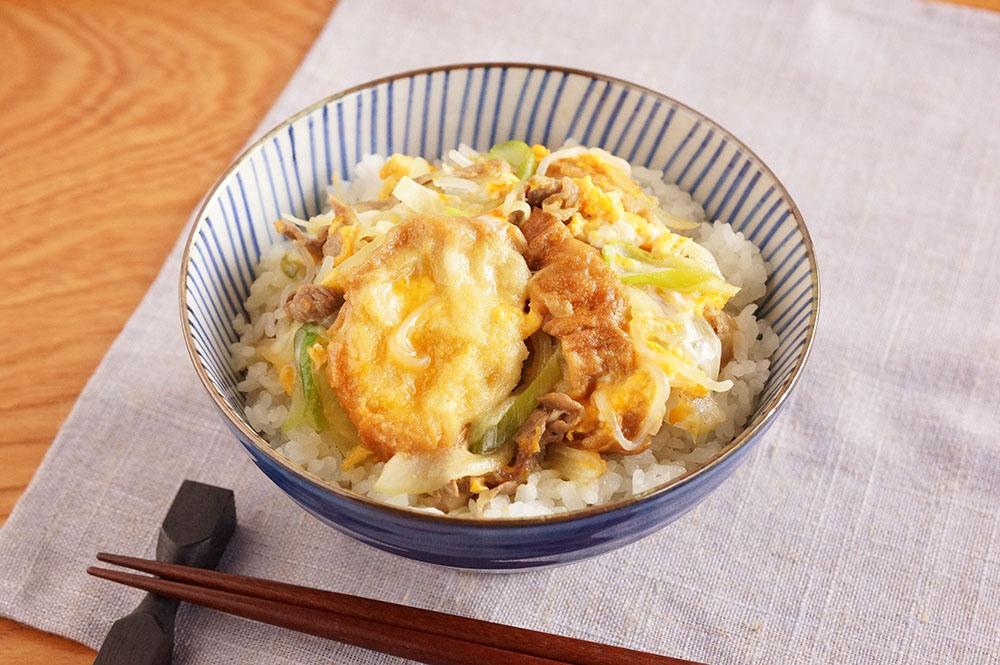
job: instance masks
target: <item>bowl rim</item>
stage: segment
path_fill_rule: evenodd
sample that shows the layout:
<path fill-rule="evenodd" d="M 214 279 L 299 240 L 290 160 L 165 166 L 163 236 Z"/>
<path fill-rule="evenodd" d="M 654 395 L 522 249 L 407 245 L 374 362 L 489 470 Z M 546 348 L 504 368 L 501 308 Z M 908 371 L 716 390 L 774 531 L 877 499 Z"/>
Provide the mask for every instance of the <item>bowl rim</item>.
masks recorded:
<path fill-rule="evenodd" d="M 800 211 L 784 185 L 762 159 L 727 129 L 706 115 L 671 97 L 634 82 L 577 68 L 521 62 L 498 61 L 448 64 L 410 70 L 374 79 L 345 89 L 318 100 L 280 122 L 243 150 L 218 178 L 200 204 L 185 242 L 179 278 L 179 313 L 185 346 L 199 379 L 220 412 L 255 448 L 275 463 L 316 488 L 350 502 L 401 518 L 427 521 L 444 526 L 512 529 L 583 520 L 630 507 L 678 490 L 723 464 L 768 428 L 798 382 L 812 349 L 820 308 L 820 281 L 813 242 Z M 391 82 L 447 71 L 475 70 L 486 68 L 506 68 L 537 70 L 580 76 L 633 89 L 690 113 L 720 131 L 759 166 L 762 172 L 771 178 L 777 191 L 788 203 L 802 238 L 810 271 L 810 281 L 814 294 L 804 346 L 787 378 L 776 393 L 767 409 L 753 418 L 749 424 L 717 453 L 704 463 L 663 484 L 614 501 L 567 512 L 540 516 L 489 518 L 455 517 L 384 503 L 323 480 L 282 455 L 254 430 L 229 406 L 201 363 L 186 313 L 188 308 L 186 284 L 192 247 L 203 216 L 222 185 L 243 162 L 264 143 L 296 121 L 333 102 L 352 94 Z"/>

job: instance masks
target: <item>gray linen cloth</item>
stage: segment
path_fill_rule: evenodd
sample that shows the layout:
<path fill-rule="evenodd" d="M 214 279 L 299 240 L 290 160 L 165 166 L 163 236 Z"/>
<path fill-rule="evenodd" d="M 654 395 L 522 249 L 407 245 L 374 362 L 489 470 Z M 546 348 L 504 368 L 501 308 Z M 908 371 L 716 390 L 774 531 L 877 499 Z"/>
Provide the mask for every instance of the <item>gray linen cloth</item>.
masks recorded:
<path fill-rule="evenodd" d="M 816 243 L 824 289 L 820 328 L 811 362 L 791 403 L 743 467 L 702 505 L 655 536 L 595 560 L 557 569 L 514 575 L 483 575 L 433 568 L 376 551 L 337 534 L 296 507 L 251 464 L 214 412 L 184 352 L 175 305 L 180 244 L 82 394 L 27 492 L 0 533 L 0 614 L 96 647 L 113 619 L 129 611 L 141 594 L 84 574 L 99 549 L 149 556 L 168 503 L 184 477 L 230 487 L 236 491 L 240 526 L 221 568 L 715 663 L 1000 663 L 1000 429 L 997 425 L 1000 358 L 1000 17 L 983 11 L 914 2 L 611 2 L 402 3 L 341 0 L 317 42 L 256 134 L 324 95 L 371 78 L 417 67 L 464 61 L 519 60 L 586 68 L 636 81 L 682 100 L 724 124 L 771 165 L 800 205 Z M 187 606 L 178 623 L 176 663 L 391 663 L 396 659 Z"/>

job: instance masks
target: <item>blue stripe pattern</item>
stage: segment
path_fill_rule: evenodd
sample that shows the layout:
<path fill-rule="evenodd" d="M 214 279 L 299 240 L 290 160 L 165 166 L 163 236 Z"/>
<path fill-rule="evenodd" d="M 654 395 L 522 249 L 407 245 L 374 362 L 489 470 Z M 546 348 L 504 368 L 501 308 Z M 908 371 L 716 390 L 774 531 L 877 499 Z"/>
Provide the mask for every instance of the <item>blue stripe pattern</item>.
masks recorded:
<path fill-rule="evenodd" d="M 806 353 L 818 310 L 818 281 L 808 243 L 791 201 L 759 160 L 717 125 L 675 102 L 624 83 L 575 73 L 516 65 L 489 68 L 484 66 L 420 73 L 367 87 L 323 103 L 255 145 L 219 184 L 205 205 L 192 235 L 183 288 L 186 315 L 198 359 L 225 402 L 240 414 L 244 405 L 229 363 L 229 345 L 236 339 L 231 320 L 242 311 L 261 251 L 276 240 L 272 222 L 285 212 L 304 218 L 318 213 L 333 175 L 349 180 L 356 161 L 366 153 L 382 150 L 418 153 L 435 160 L 462 141 L 481 151 L 497 142 L 516 138 L 555 147 L 570 138 L 602 147 L 642 166 L 663 171 L 665 180 L 679 184 L 703 202 L 709 215 L 727 222 L 758 244 L 769 268 L 768 292 L 759 310 L 781 337 L 755 418 L 760 418 L 781 394 Z"/>
<path fill-rule="evenodd" d="M 256 463 L 288 495 L 320 519 L 359 540 L 410 558 L 464 568 L 507 569 L 550 565 L 592 556 L 638 539 L 685 513 L 727 477 L 768 427 L 805 361 L 818 315 L 818 277 L 808 236 L 792 201 L 760 160 L 717 125 L 677 102 L 626 83 L 576 72 L 520 65 L 470 66 L 400 76 L 324 100 L 258 141 L 218 183 L 198 214 L 189 239 L 182 283 L 182 310 L 193 357 L 227 422 Z M 272 222 L 286 212 L 305 218 L 318 213 L 332 179 L 349 180 L 359 158 L 371 152 L 403 152 L 435 159 L 462 142 L 482 152 L 495 142 L 516 139 L 557 147 L 570 138 L 605 148 L 635 164 L 661 171 L 665 180 L 679 184 L 704 205 L 710 217 L 728 222 L 758 245 L 768 267 L 768 291 L 758 311 L 780 336 L 769 376 L 743 439 L 687 482 L 672 484 L 625 506 L 538 525 L 526 519 L 505 527 L 492 524 L 465 525 L 445 518 L 416 520 L 410 513 L 374 504 L 314 481 L 252 436 L 229 350 L 238 337 L 232 320 L 242 314 L 260 254 L 279 239 Z"/>

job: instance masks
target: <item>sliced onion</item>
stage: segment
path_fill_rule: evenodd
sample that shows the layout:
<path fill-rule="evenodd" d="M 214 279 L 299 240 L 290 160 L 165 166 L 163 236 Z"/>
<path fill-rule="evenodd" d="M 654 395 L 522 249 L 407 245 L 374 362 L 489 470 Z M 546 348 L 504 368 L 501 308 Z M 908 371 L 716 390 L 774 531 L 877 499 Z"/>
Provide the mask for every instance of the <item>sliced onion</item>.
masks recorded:
<path fill-rule="evenodd" d="M 629 162 L 606 151 L 600 148 L 595 147 L 589 151 L 594 154 L 604 161 L 616 167 L 627 175 L 631 175 L 631 166 Z"/>
<path fill-rule="evenodd" d="M 472 165 L 473 161 L 460 153 L 458 150 L 452 149 L 447 154 L 448 158 L 460 167 L 466 167 Z"/>
<path fill-rule="evenodd" d="M 690 316 L 688 309 L 669 304 L 657 293 L 651 293 L 640 287 L 630 285 L 626 285 L 626 289 L 633 307 L 637 306 L 653 311 L 656 318 L 676 323 L 684 323 Z"/>
<path fill-rule="evenodd" d="M 695 359 L 699 367 L 712 379 L 717 379 L 720 371 L 721 355 L 721 342 L 714 330 L 704 317 L 692 314 L 691 318 L 685 323 L 684 330 L 685 336 L 682 343 L 686 349 Z"/>
<path fill-rule="evenodd" d="M 649 401 L 650 407 L 635 439 L 640 444 L 649 436 L 653 435 L 662 424 L 664 413 L 664 406 L 669 396 L 669 386 L 665 372 L 657 365 L 645 358 L 640 365 L 654 382 L 655 390 Z"/>
<path fill-rule="evenodd" d="M 280 294 L 278 302 L 282 303 L 286 303 L 292 295 L 302 283 L 298 281 L 292 281 L 283 288 Z"/>
<path fill-rule="evenodd" d="M 693 222 L 671 214 L 659 207 L 653 209 L 653 215 L 656 220 L 668 228 L 673 230 L 682 231 L 687 231 L 697 228 L 701 224 Z"/>
<path fill-rule="evenodd" d="M 470 193 L 478 191 L 482 186 L 470 180 L 461 178 L 445 176 L 440 176 L 433 179 L 433 184 L 438 187 L 447 190 Z"/>
<path fill-rule="evenodd" d="M 587 149 L 581 146 L 576 146 L 555 151 L 547 155 L 540 161 L 534 175 L 545 176 L 549 166 L 554 162 L 563 159 L 577 156 L 586 153 Z"/>
<path fill-rule="evenodd" d="M 598 409 L 600 419 L 608 425 L 615 439 L 623 450 L 630 451 L 637 447 L 633 442 L 625 438 L 617 419 L 617 417 L 610 405 L 607 395 L 603 391 L 598 391 L 593 394 L 592 401 Z"/>
<path fill-rule="evenodd" d="M 333 269 L 334 265 L 334 256 L 325 256 L 322 262 L 317 269 L 313 282 L 317 284 L 321 283 L 324 278 L 328 275 L 329 271 Z"/>
<path fill-rule="evenodd" d="M 464 157 L 470 160 L 474 160 L 482 154 L 475 150 L 468 145 L 464 143 L 460 143 L 457 150 Z"/>
<path fill-rule="evenodd" d="M 385 237 L 385 234 L 376 234 L 370 241 L 359 248 L 351 255 L 339 264 L 336 269 L 329 272 L 325 275 L 320 283 L 325 286 L 336 286 L 336 275 L 352 269 L 361 263 L 373 253 L 381 244 Z"/>
<path fill-rule="evenodd" d="M 487 455 L 479 455 L 469 452 L 462 444 L 445 451 L 432 451 L 409 455 L 398 453 L 387 462 L 373 488 L 377 492 L 392 496 L 403 494 L 420 494 L 432 492 L 443 487 L 453 480 L 469 476 L 479 476 L 499 470 L 511 457 L 513 452 L 513 445 L 509 443 L 494 453 Z"/>
<path fill-rule="evenodd" d="M 417 183 L 408 176 L 403 176 L 395 187 L 392 193 L 398 200 L 415 212 L 429 214 L 443 214 L 445 206 L 440 194 Z"/>
<path fill-rule="evenodd" d="M 526 219 L 530 216 L 531 211 L 530 207 L 520 194 L 521 194 L 516 187 L 505 198 L 499 209 L 501 213 L 508 217 L 515 211 L 519 211 L 523 214 L 523 218 Z"/>
<path fill-rule="evenodd" d="M 595 148 L 589 149 L 583 146 L 573 146 L 555 151 L 549 154 L 541 160 L 535 172 L 536 175 L 546 175 L 548 168 L 553 162 L 589 153 L 595 155 L 600 159 L 624 172 L 627 176 L 631 174 L 631 166 L 627 161 L 608 152 L 600 148 Z"/>
<path fill-rule="evenodd" d="M 282 213 L 280 218 L 284 221 L 289 222 L 293 224 L 303 230 L 307 230 L 308 221 L 300 218 L 290 213 Z"/>
<path fill-rule="evenodd" d="M 682 246 L 681 251 L 689 258 L 699 262 L 711 270 L 717 276 L 721 279 L 725 280 L 725 276 L 722 274 L 715 256 L 707 249 L 692 239 L 688 239 Z"/>
<path fill-rule="evenodd" d="M 665 363 L 670 370 L 683 377 L 692 383 L 702 386 L 716 392 L 725 392 L 732 388 L 733 384 L 732 380 L 719 381 L 713 380 L 699 368 L 692 367 L 686 363 L 674 353 L 666 349 L 659 351 L 652 349 L 645 343 L 636 344 L 636 348 L 640 355 L 650 358 L 661 364 Z"/>
<path fill-rule="evenodd" d="M 396 361 L 408 368 L 415 370 L 422 369 L 429 365 L 431 358 L 427 355 L 420 355 L 413 346 L 410 337 L 420 320 L 427 311 L 441 301 L 441 296 L 435 296 L 413 310 L 400 324 L 389 338 L 388 347 L 390 353 Z"/>
<path fill-rule="evenodd" d="M 564 479 L 579 483 L 588 483 L 596 480 L 607 470 L 607 464 L 597 451 L 574 448 L 559 444 L 552 444 L 546 448 L 546 466 L 552 466 Z"/>
<path fill-rule="evenodd" d="M 649 408 L 636 436 L 631 440 L 625 437 L 618 420 L 617 415 L 611 407 L 607 394 L 602 390 L 598 390 L 593 394 L 592 401 L 598 409 L 600 419 L 608 425 L 615 439 L 624 451 L 632 451 L 640 447 L 650 435 L 654 433 L 662 423 L 663 415 L 663 408 L 669 396 L 669 387 L 664 371 L 648 360 L 644 360 L 639 367 L 646 372 L 654 382 L 654 392 L 649 401 Z"/>

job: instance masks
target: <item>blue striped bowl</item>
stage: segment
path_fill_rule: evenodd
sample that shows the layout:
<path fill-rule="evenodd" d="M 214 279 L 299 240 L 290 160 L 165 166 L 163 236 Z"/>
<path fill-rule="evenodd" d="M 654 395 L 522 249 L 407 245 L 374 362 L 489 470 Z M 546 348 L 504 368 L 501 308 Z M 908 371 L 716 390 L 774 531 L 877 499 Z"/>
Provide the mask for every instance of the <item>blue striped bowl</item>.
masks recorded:
<path fill-rule="evenodd" d="M 257 466 L 298 504 L 335 529 L 378 548 L 418 560 L 467 569 L 508 570 L 559 564 L 594 556 L 644 537 L 685 513 L 730 475 L 773 421 L 799 377 L 810 350 L 818 314 L 818 276 L 811 241 L 798 209 L 778 179 L 747 147 L 710 119 L 674 100 L 634 84 L 587 72 L 524 64 L 475 64 L 416 71 L 374 81 L 326 98 L 288 119 L 251 146 L 218 181 L 199 213 L 187 243 L 180 286 L 183 334 L 196 370 L 222 416 Z M 366 154 L 400 152 L 436 158 L 462 141 L 481 151 L 499 141 L 516 138 L 557 147 L 567 138 L 602 147 L 632 162 L 661 170 L 702 202 L 711 217 L 726 220 L 756 243 L 770 266 L 768 292 L 760 310 L 782 339 L 757 408 L 745 430 L 704 467 L 627 500 L 545 518 L 481 521 L 436 516 L 382 504 L 326 483 L 280 456 L 248 424 L 228 348 L 237 339 L 231 321 L 242 310 L 260 253 L 278 239 L 271 223 L 286 211 L 304 219 L 320 211 L 326 185 L 335 176 L 349 180 L 353 166 Z"/>

